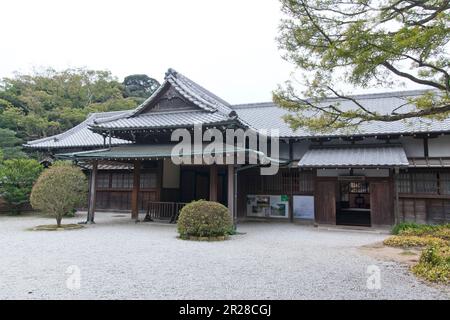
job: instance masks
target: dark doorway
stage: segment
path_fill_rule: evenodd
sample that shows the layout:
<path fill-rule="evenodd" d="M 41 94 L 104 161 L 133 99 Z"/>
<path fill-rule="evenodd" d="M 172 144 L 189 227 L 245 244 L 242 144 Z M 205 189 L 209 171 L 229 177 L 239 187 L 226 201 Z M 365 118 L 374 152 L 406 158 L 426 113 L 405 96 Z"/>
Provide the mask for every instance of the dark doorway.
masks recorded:
<path fill-rule="evenodd" d="M 210 200 L 210 185 L 210 169 L 206 165 L 201 167 L 181 167 L 180 192 L 180 197 L 179 201 L 188 203 L 194 200 L 198 200 L 202 199 L 206 200 Z M 227 169 L 222 167 L 218 169 L 217 186 L 217 201 L 225 205 L 226 206 L 228 201 L 227 194 Z"/>
<path fill-rule="evenodd" d="M 181 169 L 181 202 L 185 202 L 187 203 L 196 200 L 204 199 L 207 200 L 209 199 L 209 173 L 205 171 L 197 169 Z"/>
<path fill-rule="evenodd" d="M 370 195 L 369 183 L 365 181 L 339 181 L 339 196 L 336 209 L 336 225 L 363 226 L 371 227 L 371 218 Z"/>

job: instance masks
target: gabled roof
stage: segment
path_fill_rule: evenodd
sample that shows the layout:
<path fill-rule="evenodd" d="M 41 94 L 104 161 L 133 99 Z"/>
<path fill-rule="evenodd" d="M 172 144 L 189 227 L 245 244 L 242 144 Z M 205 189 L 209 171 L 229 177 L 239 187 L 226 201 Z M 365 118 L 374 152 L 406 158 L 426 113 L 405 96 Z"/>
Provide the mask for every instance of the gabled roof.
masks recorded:
<path fill-rule="evenodd" d="M 88 126 L 92 124 L 97 119 L 112 117 L 121 115 L 126 113 L 129 111 L 113 111 L 115 112 L 91 113 L 87 118 L 87 119 L 76 126 L 60 134 L 40 139 L 26 142 L 23 147 L 38 149 L 58 149 L 65 148 L 88 147 L 97 147 L 105 145 L 103 136 L 90 130 Z M 113 138 L 111 140 L 111 144 L 115 145 L 127 144 L 131 142 L 125 140 Z"/>
<path fill-rule="evenodd" d="M 168 69 L 166 73 L 164 82 L 150 97 L 134 110 L 128 113 L 125 113 L 117 117 L 105 118 L 95 121 L 91 126 L 93 130 L 159 128 L 168 128 L 182 126 L 191 126 L 195 123 L 212 124 L 216 123 L 239 122 L 236 112 L 232 109 L 230 104 L 190 79 L 178 72 L 172 69 Z M 167 91 L 169 87 L 173 88 L 185 99 L 197 107 L 197 110 L 174 110 L 170 112 L 145 112 Z"/>
<path fill-rule="evenodd" d="M 356 128 L 336 130 L 332 132 L 312 132 L 304 128 L 300 128 L 294 131 L 283 119 L 283 116 L 291 113 L 271 102 L 266 103 L 256 103 L 233 105 L 232 107 L 237 113 L 242 120 L 255 129 L 278 129 L 280 137 L 308 138 L 317 137 L 337 137 L 341 136 L 386 135 L 411 134 L 442 132 L 450 132 L 450 118 L 441 120 L 422 118 L 415 118 L 390 122 L 375 121 L 363 123 Z M 354 95 L 353 97 L 370 110 L 375 110 L 383 114 L 390 113 L 393 109 L 403 105 L 399 112 L 413 108 L 413 106 L 406 103 L 408 98 L 412 98 L 423 94 L 428 90 L 411 90 L 407 91 L 388 92 L 372 94 Z M 342 109 L 355 107 L 351 101 L 337 98 L 327 98 L 320 103 L 323 105 L 338 102 Z"/>

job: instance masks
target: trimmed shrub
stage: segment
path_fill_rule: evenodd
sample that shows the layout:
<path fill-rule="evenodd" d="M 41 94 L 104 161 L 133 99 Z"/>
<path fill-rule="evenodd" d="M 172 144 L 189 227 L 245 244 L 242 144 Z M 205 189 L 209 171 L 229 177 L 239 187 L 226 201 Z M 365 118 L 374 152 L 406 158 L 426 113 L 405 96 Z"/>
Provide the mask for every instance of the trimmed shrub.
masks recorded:
<path fill-rule="evenodd" d="M 87 200 L 87 193 L 88 189 L 87 180 L 80 168 L 69 164 L 61 164 L 52 167 L 44 171 L 40 176 L 33 187 L 30 199 L 33 208 L 40 210 L 55 217 L 58 226 L 61 225 L 62 216 L 69 214 Z"/>
<path fill-rule="evenodd" d="M 438 238 L 432 237 L 407 236 L 406 236 L 392 236 L 384 240 L 384 244 L 388 246 L 397 247 L 422 247 L 430 245 L 445 245 L 446 241 Z"/>
<path fill-rule="evenodd" d="M 178 220 L 177 226 L 180 237 L 185 239 L 191 237 L 218 237 L 227 235 L 233 230 L 233 223 L 228 208 L 221 204 L 216 202 L 201 200 L 197 201 L 194 201 L 184 206 L 181 211 Z"/>
<path fill-rule="evenodd" d="M 418 264 L 413 267 L 412 270 L 416 275 L 433 282 L 439 282 L 449 284 L 450 282 L 450 247 L 447 243 L 447 245 L 432 245 L 426 248 L 422 253 Z"/>

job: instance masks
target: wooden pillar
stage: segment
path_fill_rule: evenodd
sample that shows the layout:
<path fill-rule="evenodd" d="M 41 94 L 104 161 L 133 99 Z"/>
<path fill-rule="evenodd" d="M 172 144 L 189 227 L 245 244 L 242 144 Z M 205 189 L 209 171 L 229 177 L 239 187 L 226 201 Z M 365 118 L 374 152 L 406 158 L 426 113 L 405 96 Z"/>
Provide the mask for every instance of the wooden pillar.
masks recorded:
<path fill-rule="evenodd" d="M 228 198 L 228 208 L 230 212 L 230 214 L 233 220 L 234 223 L 234 217 L 235 203 L 234 192 L 235 194 L 234 172 L 235 170 L 234 165 L 228 165 L 228 171 L 227 175 L 228 177 L 228 181 L 227 186 L 228 184 L 228 190 L 227 194 Z"/>
<path fill-rule="evenodd" d="M 209 182 L 209 200 L 212 201 L 217 201 L 217 196 L 218 178 L 217 165 L 213 164 L 208 168 L 210 168 L 210 172 L 209 173 L 210 177 Z"/>
<path fill-rule="evenodd" d="M 99 161 L 95 160 L 92 163 L 92 167 L 90 176 L 89 195 L 88 210 L 87 219 L 87 223 L 93 223 L 94 221 L 96 205 L 96 198 L 97 180 L 98 162 Z"/>
<path fill-rule="evenodd" d="M 140 182 L 141 160 L 136 160 L 134 161 L 133 172 L 133 186 L 131 198 L 131 218 L 137 220 L 138 218 L 139 210 L 139 206 L 138 202 L 139 198 Z"/>

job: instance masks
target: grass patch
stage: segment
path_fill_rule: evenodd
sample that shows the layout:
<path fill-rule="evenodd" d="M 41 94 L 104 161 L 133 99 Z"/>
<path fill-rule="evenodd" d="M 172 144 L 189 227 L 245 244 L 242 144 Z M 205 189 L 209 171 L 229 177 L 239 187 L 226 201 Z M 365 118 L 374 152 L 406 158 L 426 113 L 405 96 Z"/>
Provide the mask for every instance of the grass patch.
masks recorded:
<path fill-rule="evenodd" d="M 414 247 L 423 247 L 431 245 L 445 245 L 446 241 L 438 238 L 427 236 L 422 237 L 418 236 L 408 236 L 399 235 L 395 236 L 392 236 L 386 239 L 383 243 L 388 246 L 405 248 Z"/>
<path fill-rule="evenodd" d="M 388 246 L 405 248 L 414 247 L 423 247 L 419 261 L 419 263 L 412 267 L 412 272 L 417 276 L 432 282 L 450 284 L 450 224 L 440 225 L 427 225 L 412 223 L 402 223 L 395 226 L 391 232 L 395 235 L 386 239 L 383 243 Z"/>

